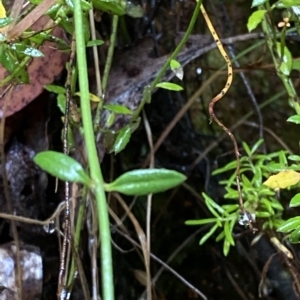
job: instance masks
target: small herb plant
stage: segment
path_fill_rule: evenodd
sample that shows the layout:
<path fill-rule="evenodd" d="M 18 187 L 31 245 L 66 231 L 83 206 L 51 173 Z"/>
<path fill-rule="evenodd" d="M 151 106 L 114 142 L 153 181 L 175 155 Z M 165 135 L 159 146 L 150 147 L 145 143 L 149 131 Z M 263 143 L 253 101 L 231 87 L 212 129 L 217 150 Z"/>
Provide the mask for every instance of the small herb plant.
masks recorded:
<path fill-rule="evenodd" d="M 285 151 L 280 151 L 269 154 L 255 154 L 263 141 L 259 140 L 251 149 L 246 143 L 242 143 L 246 154 L 240 161 L 241 185 L 245 208 L 256 222 L 255 226 L 262 230 L 269 228 L 288 234 L 289 240 L 293 243 L 300 243 L 300 215 L 283 222 L 282 216 L 283 207 L 277 198 L 276 191 L 293 186 L 298 183 L 300 179 L 299 167 L 300 155 L 290 155 Z M 300 19 L 298 11 L 299 0 L 279 0 L 272 4 L 267 0 L 253 0 L 251 7 L 258 9 L 249 16 L 247 27 L 249 32 L 261 25 L 277 74 L 282 81 L 288 95 L 290 103 L 298 115 L 291 116 L 288 121 L 298 124 L 300 123 L 300 114 L 299 97 L 290 78 L 291 70 L 299 70 L 299 65 L 292 55 L 285 43 L 286 34 L 291 26 L 290 21 L 295 25 L 289 30 L 300 32 Z M 230 178 L 219 182 L 226 188 L 225 198 L 235 203 L 219 205 L 205 193 L 202 194 L 206 204 L 213 216 L 212 218 L 186 221 L 186 225 L 195 225 L 212 224 L 211 229 L 200 239 L 200 246 L 218 230 L 219 234 L 215 237 L 217 242 L 223 240 L 223 251 L 224 255 L 228 254 L 231 246 L 235 245 L 232 233 L 236 224 L 247 225 L 249 221 L 248 216 L 239 215 L 240 208 L 237 201 L 239 197 L 236 181 L 236 175 L 234 171 Z M 234 161 L 214 171 L 213 175 L 219 174 L 235 170 L 238 162 Z M 294 196 L 290 202 L 290 207 L 300 206 L 300 193 Z M 282 14 L 282 21 L 276 23 L 274 11 L 281 10 Z M 273 24 L 277 24 L 276 29 Z"/>
<path fill-rule="evenodd" d="M 290 155 L 285 151 L 280 151 L 269 154 L 256 154 L 256 152 L 264 140 L 260 140 L 251 148 L 245 143 L 242 144 L 246 155 L 241 158 L 241 183 L 243 194 L 245 209 L 251 213 L 253 219 L 256 220 L 255 226 L 262 230 L 264 230 L 268 228 L 287 232 L 297 228 L 297 236 L 300 237 L 300 217 L 293 218 L 293 222 L 284 222 L 282 218 L 283 207 L 276 195 L 276 188 L 271 187 L 268 183 L 273 173 L 286 174 L 291 171 L 299 177 L 300 166 L 296 163 L 300 160 L 300 156 Z M 228 199 L 229 203 L 220 205 L 205 193 L 202 194 L 204 198 L 206 205 L 213 216 L 212 218 L 185 221 L 187 225 L 197 225 L 212 224 L 211 229 L 200 239 L 200 245 L 204 244 L 213 234 L 218 233 L 215 239 L 219 241 L 223 240 L 223 252 L 225 256 L 229 253 L 230 247 L 235 245 L 233 237 L 233 230 L 237 223 L 243 226 L 245 222 L 239 214 L 238 195 L 235 178 L 237 177 L 234 172 L 228 179 L 220 181 L 220 184 L 225 186 L 226 193 L 224 198 Z M 225 166 L 214 171 L 213 175 L 230 172 L 236 170 L 236 160 L 229 163 Z M 287 180 L 287 187 L 297 182 Z M 296 202 L 300 205 L 300 199 Z M 280 181 L 285 180 L 280 177 Z M 287 162 L 291 162 L 290 166 Z"/>

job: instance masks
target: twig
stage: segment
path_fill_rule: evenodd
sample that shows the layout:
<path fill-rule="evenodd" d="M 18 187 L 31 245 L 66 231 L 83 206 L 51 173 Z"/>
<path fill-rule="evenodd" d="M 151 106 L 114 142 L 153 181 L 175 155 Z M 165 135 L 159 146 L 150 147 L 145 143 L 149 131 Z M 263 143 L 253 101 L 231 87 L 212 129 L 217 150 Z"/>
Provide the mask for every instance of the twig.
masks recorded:
<path fill-rule="evenodd" d="M 147 205 L 146 226 L 146 234 L 147 252 L 148 256 L 144 259 L 148 260 L 149 267 L 147 270 L 147 282 L 147 300 L 152 300 L 151 285 L 150 260 L 151 244 L 151 216 L 152 202 L 152 198 L 153 194 L 149 194 L 147 197 Z M 150 153 L 151 157 L 150 162 L 150 168 L 154 168 L 154 158 L 153 145 L 153 141 L 151 129 L 145 110 L 143 110 L 143 119 L 146 133 L 150 149 Z"/>

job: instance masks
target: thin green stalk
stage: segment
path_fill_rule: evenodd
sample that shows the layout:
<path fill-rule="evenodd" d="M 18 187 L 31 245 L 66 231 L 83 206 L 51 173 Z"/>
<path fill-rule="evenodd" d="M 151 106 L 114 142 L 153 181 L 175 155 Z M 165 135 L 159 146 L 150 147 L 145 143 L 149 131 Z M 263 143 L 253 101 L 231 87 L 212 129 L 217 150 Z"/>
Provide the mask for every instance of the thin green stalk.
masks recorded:
<path fill-rule="evenodd" d="M 180 43 L 179 44 L 160 70 L 158 74 L 150 86 L 151 87 L 147 87 L 144 91 L 142 100 L 139 106 L 136 111 L 135 111 L 133 116 L 133 120 L 136 120 L 140 114 L 144 106 L 148 101 L 149 103 L 149 98 L 151 94 L 155 88 L 157 84 L 161 79 L 164 75 L 168 68 L 169 68 L 171 60 L 176 58 L 176 57 L 179 53 L 187 41 L 191 33 L 197 18 L 200 11 L 200 7 L 202 3 L 202 0 L 198 0 L 198 1 L 194 10 L 193 15 L 190 22 L 188 27 Z"/>
<path fill-rule="evenodd" d="M 113 57 L 114 51 L 117 32 L 118 23 L 119 19 L 119 16 L 115 15 L 113 17 L 112 29 L 112 33 L 110 39 L 110 43 L 104 71 L 102 83 L 102 92 L 105 98 L 105 95 L 108 82 L 109 74 L 111 68 Z M 98 104 L 94 120 L 94 126 L 95 132 L 98 130 L 100 122 L 100 117 L 103 105 L 104 98 Z"/>
<path fill-rule="evenodd" d="M 277 48 L 276 43 L 276 34 L 274 33 L 274 29 L 271 23 L 270 25 L 268 21 L 267 15 L 265 15 L 262 21 L 262 26 L 266 41 L 276 69 L 278 77 L 280 78 L 285 88 L 287 93 L 288 93 L 290 105 L 294 108 L 297 114 L 300 115 L 300 113 L 299 96 L 298 96 L 292 81 L 289 76 L 288 76 L 284 74 L 280 71 L 280 67 L 282 62 L 280 55 L 279 54 L 274 52 Z M 267 9 L 268 13 L 272 13 L 271 12 L 268 6 Z M 261 8 L 265 8 L 262 5 Z"/>
<path fill-rule="evenodd" d="M 109 221 L 108 212 L 104 187 L 104 183 L 98 158 L 94 136 L 90 104 L 89 95 L 88 75 L 87 68 L 85 43 L 84 36 L 83 15 L 80 0 L 74 0 L 74 12 L 75 32 L 78 68 L 80 93 L 80 100 L 82 116 L 84 139 L 86 147 L 88 161 L 88 165 L 90 172 L 90 176 L 94 183 L 91 189 L 95 195 L 99 222 L 99 228 L 101 244 L 100 249 L 102 280 L 102 291 L 104 300 L 114 300 L 113 275 L 111 245 L 111 239 Z"/>

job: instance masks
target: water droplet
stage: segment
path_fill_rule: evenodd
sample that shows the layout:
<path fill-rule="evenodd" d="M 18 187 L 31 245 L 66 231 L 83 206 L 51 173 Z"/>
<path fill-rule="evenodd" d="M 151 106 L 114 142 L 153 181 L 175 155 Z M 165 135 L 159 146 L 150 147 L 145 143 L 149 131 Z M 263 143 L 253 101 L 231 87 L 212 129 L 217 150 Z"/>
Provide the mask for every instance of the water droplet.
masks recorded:
<path fill-rule="evenodd" d="M 198 67 L 196 70 L 196 74 L 199 75 L 203 74 L 202 73 L 202 68 Z"/>
<path fill-rule="evenodd" d="M 46 226 L 45 224 L 43 227 L 46 233 L 51 234 L 53 234 L 54 233 L 56 229 L 54 220 L 50 221 Z"/>
<path fill-rule="evenodd" d="M 240 225 L 245 226 L 250 226 L 254 221 L 255 223 L 255 214 L 251 214 L 247 211 L 240 211 L 239 216 L 239 221 L 238 221 Z"/>

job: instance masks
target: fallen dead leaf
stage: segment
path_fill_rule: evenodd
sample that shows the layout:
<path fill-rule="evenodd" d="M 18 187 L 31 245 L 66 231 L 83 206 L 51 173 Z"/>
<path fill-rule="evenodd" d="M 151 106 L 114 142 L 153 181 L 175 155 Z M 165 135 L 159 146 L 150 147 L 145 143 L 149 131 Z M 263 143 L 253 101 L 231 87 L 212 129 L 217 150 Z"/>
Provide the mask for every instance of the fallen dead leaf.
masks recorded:
<path fill-rule="evenodd" d="M 287 171 L 282 171 L 275 175 L 270 176 L 263 184 L 273 189 L 282 189 L 287 188 L 298 183 L 300 179 L 300 173 L 297 172 L 292 170 L 285 170 Z"/>
<path fill-rule="evenodd" d="M 44 55 L 44 57 L 32 59 L 27 69 L 29 76 L 30 83 L 17 85 L 12 88 L 11 95 L 8 93 L 5 94 L 6 86 L 0 88 L 0 95 L 5 95 L 0 98 L 0 117 L 12 115 L 23 108 L 34 100 L 37 96 L 41 94 L 45 85 L 52 83 L 59 74 L 61 73 L 65 66 L 66 61 L 68 60 L 69 54 L 58 50 L 55 43 L 46 41 L 39 49 Z M 35 30 L 41 30 L 49 21 L 51 19 L 47 16 L 43 16 L 31 27 Z M 66 40 L 64 31 L 59 27 L 55 27 L 51 34 L 59 38 Z M 0 81 L 4 79 L 8 74 L 8 73 L 0 64 Z M 3 109 L 5 101 L 8 101 L 6 97 L 10 97 L 10 100 L 7 104 L 5 115 Z"/>

